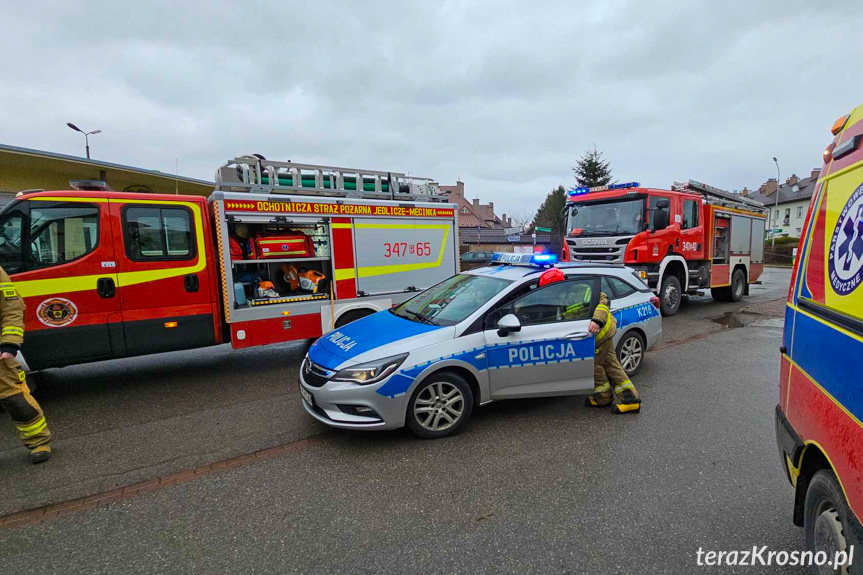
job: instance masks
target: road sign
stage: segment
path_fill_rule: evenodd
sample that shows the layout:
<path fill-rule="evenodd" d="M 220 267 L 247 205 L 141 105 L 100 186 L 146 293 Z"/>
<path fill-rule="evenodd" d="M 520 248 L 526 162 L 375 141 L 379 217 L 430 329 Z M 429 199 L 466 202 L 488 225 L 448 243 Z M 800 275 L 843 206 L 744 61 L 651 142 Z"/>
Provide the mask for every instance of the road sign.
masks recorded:
<path fill-rule="evenodd" d="M 511 234 L 506 237 L 507 241 L 510 242 L 516 242 L 520 241 L 522 235 L 518 234 Z"/>
<path fill-rule="evenodd" d="M 516 234 L 520 234 L 521 230 L 518 228 L 505 228 L 504 230 L 504 234 L 508 236 Z"/>
<path fill-rule="evenodd" d="M 546 232 L 550 233 L 552 230 L 549 228 L 540 227 L 536 227 L 535 230 L 538 232 Z"/>

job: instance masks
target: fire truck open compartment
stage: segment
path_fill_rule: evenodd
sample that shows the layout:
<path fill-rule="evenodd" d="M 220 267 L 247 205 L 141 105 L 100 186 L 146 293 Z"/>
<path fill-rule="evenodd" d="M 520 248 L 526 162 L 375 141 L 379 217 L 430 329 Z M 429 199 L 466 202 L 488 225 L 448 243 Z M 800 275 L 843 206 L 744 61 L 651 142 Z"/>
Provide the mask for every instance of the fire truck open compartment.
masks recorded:
<path fill-rule="evenodd" d="M 256 214 L 229 215 L 226 227 L 230 249 L 226 254 L 226 272 L 229 265 L 233 289 L 227 290 L 229 304 L 239 320 L 244 311 L 262 307 L 277 313 L 280 308 L 291 304 L 329 299 L 333 278 L 330 243 L 330 222 L 328 218 L 290 218 Z M 243 253 L 237 254 L 237 245 Z"/>

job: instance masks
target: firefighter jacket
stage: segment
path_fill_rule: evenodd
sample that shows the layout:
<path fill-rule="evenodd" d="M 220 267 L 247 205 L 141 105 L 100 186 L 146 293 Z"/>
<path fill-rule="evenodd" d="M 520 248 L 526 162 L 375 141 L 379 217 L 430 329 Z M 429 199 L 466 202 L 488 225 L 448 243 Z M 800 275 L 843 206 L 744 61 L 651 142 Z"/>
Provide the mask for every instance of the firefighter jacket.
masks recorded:
<path fill-rule="evenodd" d="M 609 302 L 609 298 L 604 292 L 600 292 L 599 302 L 593 314 L 592 321 L 600 326 L 600 330 L 596 335 L 596 345 L 599 346 L 601 342 L 611 338 L 616 334 L 616 320 L 610 311 Z"/>
<path fill-rule="evenodd" d="M 0 267 L 0 290 L 2 294 L 0 298 L 0 353 L 6 352 L 15 355 L 23 344 L 24 328 L 24 314 L 25 306 L 23 301 L 6 272 Z"/>

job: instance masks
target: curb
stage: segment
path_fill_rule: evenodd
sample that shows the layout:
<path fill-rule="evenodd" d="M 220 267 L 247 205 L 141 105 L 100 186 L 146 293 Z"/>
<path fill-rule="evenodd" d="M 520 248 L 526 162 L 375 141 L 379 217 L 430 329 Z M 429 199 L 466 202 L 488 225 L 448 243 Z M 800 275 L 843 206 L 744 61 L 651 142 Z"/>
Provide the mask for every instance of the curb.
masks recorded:
<path fill-rule="evenodd" d="M 0 517 L 0 528 L 37 524 L 42 521 L 80 511 L 106 506 L 112 503 L 182 483 L 191 481 L 207 475 L 248 465 L 305 449 L 313 445 L 335 436 L 337 432 L 326 432 L 303 439 L 189 469 L 111 490 L 55 504 Z"/>

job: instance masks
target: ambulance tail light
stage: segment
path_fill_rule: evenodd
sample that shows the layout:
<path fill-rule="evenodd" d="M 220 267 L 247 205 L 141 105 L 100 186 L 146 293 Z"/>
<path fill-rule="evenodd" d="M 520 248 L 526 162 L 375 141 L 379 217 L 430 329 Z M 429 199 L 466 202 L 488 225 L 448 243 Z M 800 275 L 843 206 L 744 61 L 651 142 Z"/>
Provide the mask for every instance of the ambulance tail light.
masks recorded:
<path fill-rule="evenodd" d="M 829 164 L 831 160 L 833 150 L 835 147 L 835 143 L 832 143 L 827 146 L 823 152 L 823 160 L 824 164 Z"/>
<path fill-rule="evenodd" d="M 660 300 L 657 296 L 653 295 L 655 296 L 651 296 L 650 300 L 649 300 L 652 305 L 658 310 L 660 310 L 661 302 L 660 304 Z"/>

